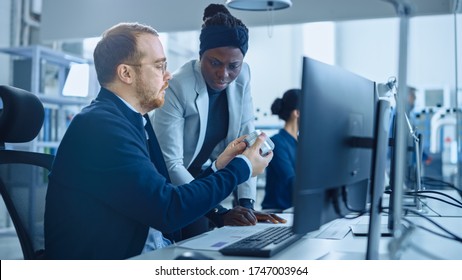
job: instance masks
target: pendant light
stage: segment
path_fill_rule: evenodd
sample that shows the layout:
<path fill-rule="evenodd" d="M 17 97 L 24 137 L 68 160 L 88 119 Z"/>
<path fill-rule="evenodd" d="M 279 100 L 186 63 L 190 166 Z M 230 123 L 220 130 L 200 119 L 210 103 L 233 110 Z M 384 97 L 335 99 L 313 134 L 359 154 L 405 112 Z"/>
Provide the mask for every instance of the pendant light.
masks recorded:
<path fill-rule="evenodd" d="M 227 0 L 226 3 L 227 6 L 234 9 L 252 11 L 259 11 L 278 10 L 288 8 L 292 6 L 291 0 L 274 0 L 270 1 L 266 0 Z"/>

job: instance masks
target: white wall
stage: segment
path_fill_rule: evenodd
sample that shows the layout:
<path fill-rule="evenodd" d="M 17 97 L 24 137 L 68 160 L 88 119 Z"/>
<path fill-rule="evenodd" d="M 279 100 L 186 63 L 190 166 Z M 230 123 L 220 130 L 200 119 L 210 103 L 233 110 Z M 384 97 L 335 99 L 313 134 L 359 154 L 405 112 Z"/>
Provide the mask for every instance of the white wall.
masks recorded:
<path fill-rule="evenodd" d="M 289 25 L 269 27 L 256 27 L 250 28 L 249 51 L 244 60 L 250 65 L 252 73 L 252 79 L 251 83 L 255 109 L 255 113 L 257 118 L 256 125 L 276 125 L 280 126 L 284 123 L 276 117 L 271 115 L 271 106 L 274 100 L 278 97 L 282 97 L 283 93 L 289 89 L 301 87 L 302 65 L 302 56 L 308 56 L 329 63 L 334 63 L 335 41 L 333 23 L 325 22 L 327 23 L 314 23 L 295 25 Z"/>
<path fill-rule="evenodd" d="M 347 69 L 377 82 L 385 82 L 389 76 L 398 76 L 398 49 L 399 19 L 393 19 L 386 19 L 359 21 L 340 22 L 336 24 L 336 60 L 337 64 Z M 408 70 L 407 83 L 421 89 L 428 87 L 449 87 L 454 103 L 456 77 L 455 76 L 454 17 L 449 14 L 444 16 L 431 16 L 411 18 L 409 22 Z M 458 26 L 458 32 L 462 31 L 462 24 L 459 15 Z M 459 50 L 459 68 L 462 64 Z M 460 69 L 459 70 L 459 84 L 462 76 Z M 417 98 L 421 97 L 418 91 Z"/>
<path fill-rule="evenodd" d="M 336 38 L 335 27 L 336 26 L 334 22 L 321 22 L 319 23 L 309 23 L 301 25 L 303 29 L 302 34 L 304 42 L 303 47 L 303 55 L 320 61 L 329 64 L 336 64 L 335 59 Z"/>
<path fill-rule="evenodd" d="M 420 85 L 427 83 L 430 84 L 448 84 L 452 86 L 455 84 L 455 69 L 454 24 L 454 20 L 453 16 L 435 16 L 431 17 L 418 17 L 411 20 L 409 39 L 410 45 L 409 58 L 408 62 L 410 67 L 408 73 L 410 82 Z M 461 32 L 462 24 L 459 20 L 459 32 Z"/>
<path fill-rule="evenodd" d="M 0 48 L 10 47 L 10 35 L 11 5 L 11 1 L 0 1 Z M 9 73 L 9 56 L 5 55 L 0 55 L 0 84 L 8 84 L 9 75 L 5 73 Z"/>
<path fill-rule="evenodd" d="M 301 25 L 288 26 L 274 26 L 271 36 L 267 35 L 269 31 L 268 27 L 260 27 L 250 28 L 249 33 L 249 50 L 244 60 L 250 65 L 251 71 L 251 86 L 257 120 L 257 124 L 261 125 L 278 124 L 282 124 L 275 116 L 271 116 L 270 106 L 276 97 L 280 97 L 287 89 L 300 87 L 301 75 L 301 60 L 303 48 L 303 41 L 301 35 Z"/>
<path fill-rule="evenodd" d="M 336 64 L 355 73 L 375 81 L 386 81 L 389 76 L 397 75 L 398 23 L 397 19 L 381 19 L 377 20 L 351 21 L 336 23 Z"/>

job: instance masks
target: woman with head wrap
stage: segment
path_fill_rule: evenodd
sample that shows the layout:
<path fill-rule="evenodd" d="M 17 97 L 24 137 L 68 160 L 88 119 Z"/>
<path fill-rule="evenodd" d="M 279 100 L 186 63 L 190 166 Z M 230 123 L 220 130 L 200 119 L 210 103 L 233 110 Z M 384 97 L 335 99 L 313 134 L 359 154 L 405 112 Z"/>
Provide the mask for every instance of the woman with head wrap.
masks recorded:
<path fill-rule="evenodd" d="M 164 106 L 153 113 L 152 120 L 167 166 L 172 183 L 179 185 L 192 181 L 200 172 L 203 165 L 209 160 L 215 159 L 228 144 L 237 137 L 254 131 L 253 103 L 250 91 L 250 68 L 243 60 L 248 48 L 248 29 L 240 20 L 232 16 L 224 6 L 219 4 L 211 4 L 204 10 L 203 23 L 200 36 L 199 60 L 193 60 L 186 63 L 175 72 L 166 91 Z M 219 205 L 206 215 L 215 226 L 232 225 L 254 225 L 258 220 L 281 221 L 279 217 L 258 212 L 252 210 L 256 194 L 256 179 L 252 178 L 238 186 L 237 191 L 240 205 L 230 210 Z M 197 222 L 186 231 L 183 231 L 183 239 L 204 232 L 209 228 L 207 219 Z"/>
<path fill-rule="evenodd" d="M 262 208 L 267 210 L 272 209 L 273 211 L 286 209 L 292 207 L 292 187 L 295 176 L 295 171 L 296 151 L 299 127 L 299 119 L 300 115 L 299 108 L 301 90 L 297 89 L 292 89 L 285 92 L 282 98 L 277 98 L 273 103 L 271 107 L 272 114 L 276 115 L 285 122 L 284 127 L 275 135 L 271 137 L 275 145 L 273 158 L 266 169 L 266 180 L 265 195 L 262 204 Z"/>

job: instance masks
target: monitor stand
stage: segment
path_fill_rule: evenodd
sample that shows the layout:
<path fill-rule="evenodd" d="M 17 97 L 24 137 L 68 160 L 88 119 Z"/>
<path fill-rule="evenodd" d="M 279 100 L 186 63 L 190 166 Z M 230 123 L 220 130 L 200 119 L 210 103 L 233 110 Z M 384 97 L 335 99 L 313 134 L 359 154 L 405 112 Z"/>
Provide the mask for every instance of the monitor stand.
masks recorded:
<path fill-rule="evenodd" d="M 404 190 L 415 192 L 415 195 L 411 196 L 403 196 L 402 206 L 415 208 L 415 211 L 425 214 L 428 213 L 428 210 L 424 208 L 426 199 L 418 197 L 418 192 L 424 189 L 421 184 L 422 172 L 422 160 L 423 156 L 422 151 L 423 147 L 422 140 L 423 142 L 422 134 L 414 132 L 408 120 L 409 129 L 411 134 L 413 138 L 413 143 L 414 151 L 413 153 L 415 162 L 415 166 L 413 171 L 415 179 L 415 184 L 413 188 L 409 188 L 404 182 Z"/>
<path fill-rule="evenodd" d="M 359 252 L 348 252 L 334 251 L 330 251 L 325 255 L 319 258 L 318 260 L 364 260 L 366 259 L 366 255 L 363 251 L 363 253 Z M 378 256 L 380 260 L 385 260 L 389 259 L 388 255 L 386 254 L 382 254 Z"/>
<path fill-rule="evenodd" d="M 330 251 L 325 255 L 318 259 L 319 260 L 365 260 L 365 253 L 353 252 L 346 252 L 334 251 Z"/>
<path fill-rule="evenodd" d="M 351 230 L 353 235 L 356 236 L 366 236 L 368 235 L 369 225 L 367 224 L 353 224 L 355 225 L 350 225 Z M 381 224 L 380 226 L 380 230 L 381 236 L 392 236 L 393 234 L 392 230 L 388 228 L 388 225 L 386 224 Z"/>

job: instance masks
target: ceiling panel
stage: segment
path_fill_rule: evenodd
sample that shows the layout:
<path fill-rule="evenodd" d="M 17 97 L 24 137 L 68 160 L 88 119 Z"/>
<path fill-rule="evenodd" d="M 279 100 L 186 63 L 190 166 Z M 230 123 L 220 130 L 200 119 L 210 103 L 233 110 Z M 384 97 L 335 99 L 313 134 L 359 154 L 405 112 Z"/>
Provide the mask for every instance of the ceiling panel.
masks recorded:
<path fill-rule="evenodd" d="M 41 40 L 46 41 L 79 39 L 98 36 L 107 28 L 117 23 L 125 21 L 135 21 L 151 25 L 160 32 L 199 30 L 202 23 L 203 9 L 210 3 L 222 3 L 226 1 L 194 0 L 80 0 L 43 0 L 41 23 Z M 248 26 L 262 26 L 272 23 L 276 25 L 326 21 L 334 21 L 391 17 L 396 17 L 396 12 L 394 6 L 385 0 L 292 0 L 293 4 L 289 9 L 274 11 L 272 16 L 267 12 L 231 10 L 232 14 L 239 18 Z M 454 0 L 406 0 L 411 5 L 414 16 L 452 13 Z"/>

